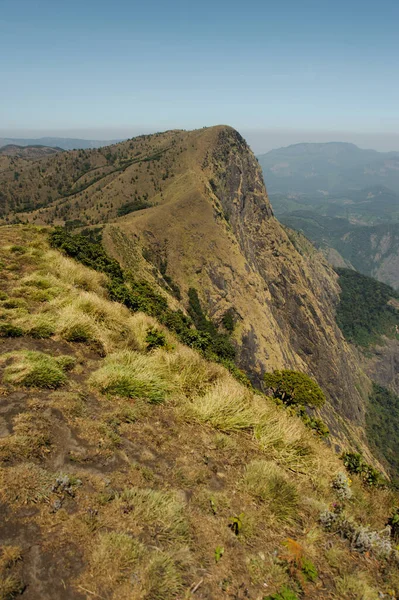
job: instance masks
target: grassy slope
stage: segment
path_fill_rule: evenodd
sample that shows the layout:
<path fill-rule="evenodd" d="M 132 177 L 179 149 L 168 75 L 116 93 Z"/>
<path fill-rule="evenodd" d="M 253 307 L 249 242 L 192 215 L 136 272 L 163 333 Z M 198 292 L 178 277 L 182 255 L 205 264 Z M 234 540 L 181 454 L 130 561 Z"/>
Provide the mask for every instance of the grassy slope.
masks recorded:
<path fill-rule="evenodd" d="M 129 600 L 167 598 L 262 598 L 286 585 L 305 598 L 378 598 L 378 591 L 399 590 L 395 568 L 370 556 L 350 551 L 347 542 L 319 527 L 319 513 L 338 499 L 331 485 L 336 474 L 343 470 L 342 463 L 296 419 L 267 399 L 242 388 L 222 367 L 209 363 L 166 333 L 168 347 L 147 352 L 145 340 L 147 327 L 157 326 L 153 319 L 107 301 L 104 276 L 71 261 L 48 247 L 45 235 L 31 228 L 1 228 L 1 322 L 19 328 L 20 337 L 1 338 L 1 387 L 0 490 L 1 511 L 0 598 L 26 588 L 23 598 L 116 598 Z M 359 523 L 381 530 L 394 500 L 392 493 L 382 490 L 366 491 L 355 478 L 352 499 L 345 503 L 345 512 Z M 37 356 L 25 352 L 43 352 L 59 373 L 35 387 Z M 313 583 L 305 582 L 294 560 L 312 560 L 319 574 Z M 85 332 L 86 342 L 72 342 L 77 325 Z M 132 398 L 126 397 L 126 383 L 137 386 Z M 122 388 L 111 387 L 124 376 Z M 73 357 L 68 363 L 61 356 Z"/>

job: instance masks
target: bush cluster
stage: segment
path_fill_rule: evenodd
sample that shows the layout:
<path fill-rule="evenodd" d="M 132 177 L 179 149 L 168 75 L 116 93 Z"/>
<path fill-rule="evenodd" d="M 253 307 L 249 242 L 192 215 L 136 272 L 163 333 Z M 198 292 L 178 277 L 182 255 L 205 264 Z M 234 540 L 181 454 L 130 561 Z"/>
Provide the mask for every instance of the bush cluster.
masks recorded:
<path fill-rule="evenodd" d="M 367 463 L 365 461 L 360 453 L 346 452 L 341 457 L 346 468 L 349 473 L 358 475 L 367 486 L 374 487 L 381 487 L 386 485 L 387 481 L 379 471 Z"/>
<path fill-rule="evenodd" d="M 148 329 L 146 335 L 146 346 L 148 351 L 160 347 L 165 347 L 167 343 L 166 337 L 163 331 L 153 327 Z"/>

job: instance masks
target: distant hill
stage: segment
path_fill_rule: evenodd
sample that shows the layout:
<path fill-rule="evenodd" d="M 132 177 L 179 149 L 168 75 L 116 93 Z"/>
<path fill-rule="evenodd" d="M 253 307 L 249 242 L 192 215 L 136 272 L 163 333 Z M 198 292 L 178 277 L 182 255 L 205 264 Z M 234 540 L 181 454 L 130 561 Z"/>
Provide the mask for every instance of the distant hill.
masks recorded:
<path fill-rule="evenodd" d="M 12 157 L 22 158 L 29 159 L 38 159 L 47 156 L 55 154 L 59 152 L 63 152 L 63 149 L 58 147 L 51 147 L 39 145 L 27 146 L 21 146 L 13 144 L 9 144 L 0 148 L 0 155 Z"/>
<path fill-rule="evenodd" d="M 115 140 L 90 140 L 75 138 L 45 137 L 34 139 L 16 138 L 0 138 L 0 147 L 9 145 L 28 146 L 37 146 L 37 145 L 64 149 L 62 150 L 83 149 L 88 149 L 101 147 L 111 145 L 122 141 L 121 139 Z"/>
<path fill-rule="evenodd" d="M 372 150 L 363 150 L 352 144 L 331 142 L 326 144 L 299 144 L 272 151 L 258 158 L 261 164 L 275 214 L 283 224 L 301 232 L 324 251 L 329 260 L 336 266 L 350 265 L 364 274 L 373 277 L 398 289 L 399 285 L 399 152 L 382 153 Z"/>
<path fill-rule="evenodd" d="M 302 143 L 274 150 L 257 157 L 262 168 L 269 193 L 298 193 L 322 195 L 350 190 L 360 190 L 370 186 L 383 185 L 399 193 L 399 152 L 393 152 L 381 153 L 374 150 L 363 150 L 353 144 L 340 142 L 328 143 Z"/>

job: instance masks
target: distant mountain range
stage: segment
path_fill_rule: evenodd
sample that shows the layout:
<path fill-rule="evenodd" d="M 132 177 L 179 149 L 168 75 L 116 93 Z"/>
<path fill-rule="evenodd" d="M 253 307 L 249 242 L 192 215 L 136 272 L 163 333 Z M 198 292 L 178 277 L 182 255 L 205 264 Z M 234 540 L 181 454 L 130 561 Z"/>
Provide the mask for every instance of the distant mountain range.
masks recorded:
<path fill-rule="evenodd" d="M 258 158 L 263 170 L 275 214 L 284 225 L 300 231 L 326 253 L 330 261 L 336 266 L 350 266 L 367 275 L 374 277 L 399 289 L 399 152 L 382 153 L 372 150 L 362 150 L 352 144 L 334 142 L 323 144 L 299 144 L 272 151 Z"/>
<path fill-rule="evenodd" d="M 269 193 L 294 193 L 315 194 L 320 196 L 350 190 L 360 190 L 369 186 L 382 185 L 399 193 L 399 152 L 391 152 L 383 153 L 372 150 L 359 149 L 355 144 L 339 142 L 328 143 L 307 143 L 297 144 L 274 150 L 257 157 L 262 168 Z"/>
<path fill-rule="evenodd" d="M 37 159 L 60 152 L 63 152 L 63 149 L 58 147 L 51 147 L 40 145 L 25 146 L 21 146 L 13 144 L 8 144 L 8 145 L 0 147 L 0 156 L 16 157 L 18 158 L 33 159 L 31 160 Z"/>
<path fill-rule="evenodd" d="M 9 145 L 28 146 L 38 146 L 36 145 L 60 148 L 64 150 L 81 149 L 88 149 L 101 147 L 111 145 L 122 141 L 121 139 L 113 140 L 90 140 L 75 138 L 47 137 L 40 138 L 27 139 L 23 138 L 0 138 L 0 147 Z"/>

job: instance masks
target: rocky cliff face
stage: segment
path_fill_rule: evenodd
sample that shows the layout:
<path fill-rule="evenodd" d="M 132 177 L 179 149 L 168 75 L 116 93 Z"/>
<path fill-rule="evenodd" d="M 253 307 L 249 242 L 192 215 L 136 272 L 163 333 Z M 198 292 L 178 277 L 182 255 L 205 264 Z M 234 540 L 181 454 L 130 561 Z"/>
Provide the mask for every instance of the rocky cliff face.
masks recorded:
<path fill-rule="evenodd" d="M 108 227 L 105 238 L 113 252 L 123 261 L 128 260 L 120 239 L 134 240 L 148 252 L 158 248 L 167 264 L 168 272 L 186 295 L 189 287 L 196 287 L 211 317 L 219 321 L 227 309 L 233 309 L 239 320 L 235 335 L 239 350 L 239 361 L 259 382 L 264 371 L 283 367 L 303 370 L 315 376 L 330 398 L 329 420 L 332 424 L 334 410 L 361 427 L 364 419 L 364 391 L 367 395 L 368 382 L 358 366 L 357 360 L 336 326 L 334 314 L 339 292 L 335 274 L 321 254 L 299 236 L 290 237 L 273 216 L 259 165 L 242 137 L 231 128 L 220 127 L 191 133 L 189 169 L 163 193 L 163 201 L 156 207 L 132 215 Z"/>

